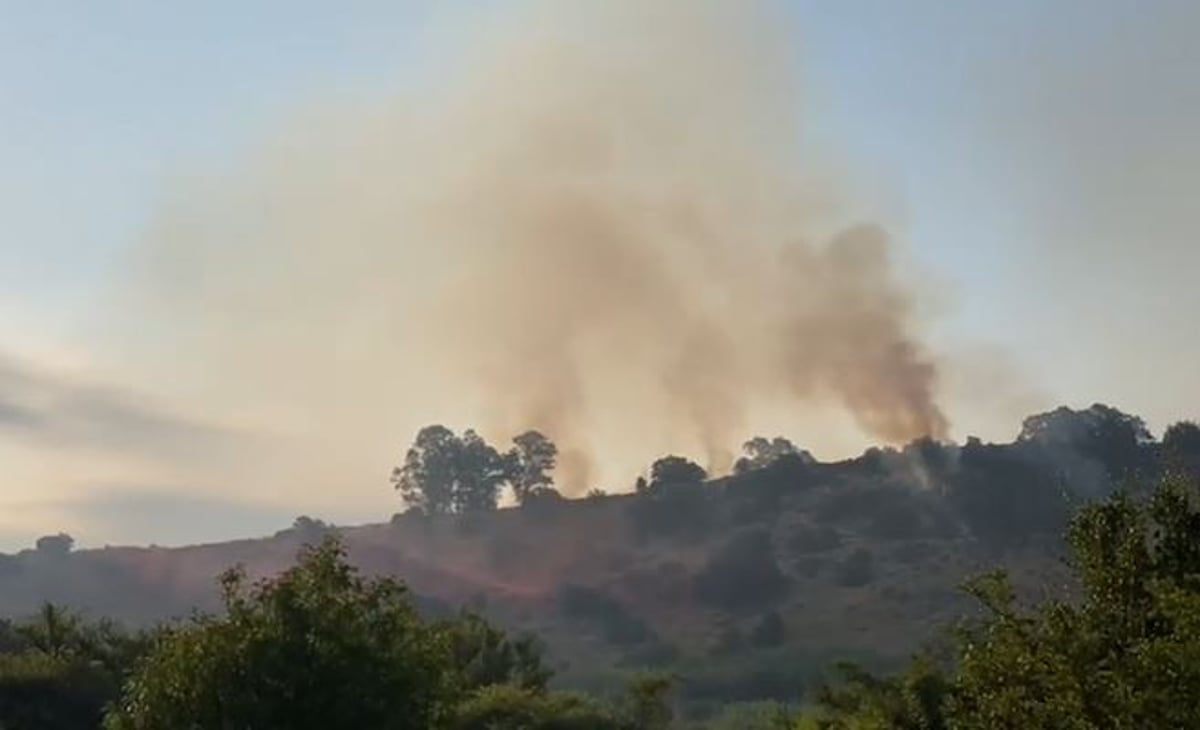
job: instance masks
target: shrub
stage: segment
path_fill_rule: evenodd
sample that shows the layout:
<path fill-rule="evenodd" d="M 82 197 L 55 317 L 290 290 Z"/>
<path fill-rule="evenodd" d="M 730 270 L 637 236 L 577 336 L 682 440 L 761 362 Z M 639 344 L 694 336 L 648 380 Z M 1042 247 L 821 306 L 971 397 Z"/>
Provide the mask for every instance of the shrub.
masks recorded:
<path fill-rule="evenodd" d="M 840 533 L 835 529 L 826 525 L 804 525 L 795 529 L 789 538 L 788 543 L 790 550 L 797 554 L 804 554 L 827 551 L 840 546 L 842 541 Z"/>
<path fill-rule="evenodd" d="M 837 580 L 840 585 L 848 587 L 859 587 L 871 582 L 874 576 L 874 557 L 870 550 L 863 548 L 857 548 L 840 564 L 837 576 Z"/>
<path fill-rule="evenodd" d="M 776 611 L 772 610 L 762 615 L 749 634 L 749 640 L 752 645 L 761 648 L 772 648 L 781 645 L 786 637 L 786 629 L 781 615 Z"/>
<path fill-rule="evenodd" d="M 736 535 L 710 556 L 705 566 L 694 578 L 694 590 L 700 600 L 720 608 L 736 610 L 771 602 L 784 595 L 788 581 L 778 567 L 769 532 L 759 529 L 746 531 Z"/>
<path fill-rule="evenodd" d="M 606 641 L 619 645 L 636 644 L 649 640 L 654 634 L 641 620 L 630 614 L 621 603 L 604 592 L 592 587 L 569 583 L 561 586 L 558 592 L 558 602 L 561 612 L 568 618 L 588 622 L 598 627 Z"/>

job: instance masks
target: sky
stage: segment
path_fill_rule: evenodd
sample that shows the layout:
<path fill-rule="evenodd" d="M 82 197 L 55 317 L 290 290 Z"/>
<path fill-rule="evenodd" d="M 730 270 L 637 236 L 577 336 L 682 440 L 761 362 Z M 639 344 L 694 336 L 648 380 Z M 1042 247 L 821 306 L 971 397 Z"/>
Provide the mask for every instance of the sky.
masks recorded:
<path fill-rule="evenodd" d="M 1082 407 L 1099 400 L 1144 416 L 1156 431 L 1175 420 L 1200 416 L 1200 348 L 1197 226 L 1191 209 L 1200 183 L 1200 49 L 1200 8 L 1187 0 L 1062 0 L 1055 2 L 792 0 L 787 17 L 813 122 L 858 204 L 897 233 L 930 339 L 944 356 L 943 399 L 956 437 L 1011 438 L 1024 414 L 1061 403 Z M 212 453 L 238 464 L 259 435 L 250 423 L 200 417 L 119 366 L 102 312 L 126 284 L 133 255 L 183 179 L 236 169 L 239 159 L 330 99 L 342 106 L 431 92 L 439 66 L 466 53 L 465 43 L 505 10 L 505 0 L 484 3 L 363 0 L 168 4 L 134 0 L 99 3 L 49 1 L 0 5 L 0 475 L 0 548 L 17 549 L 41 534 L 67 530 L 83 544 L 144 543 L 179 544 L 272 532 L 304 513 L 341 522 L 381 521 L 397 506 L 385 480 L 324 490 L 252 487 L 204 470 Z M 15 404 L 3 398 L 16 383 L 34 399 Z"/>

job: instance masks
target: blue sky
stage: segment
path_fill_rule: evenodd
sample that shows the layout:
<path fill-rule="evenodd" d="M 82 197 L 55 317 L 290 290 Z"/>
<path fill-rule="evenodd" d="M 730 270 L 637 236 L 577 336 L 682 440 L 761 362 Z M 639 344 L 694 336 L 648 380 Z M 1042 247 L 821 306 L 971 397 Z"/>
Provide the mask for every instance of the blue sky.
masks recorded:
<path fill-rule="evenodd" d="M 795 0 L 791 17 L 815 120 L 868 203 L 899 229 L 916 275 L 931 281 L 934 339 L 963 357 L 963 370 L 1003 379 L 1019 403 L 1104 400 L 1149 417 L 1154 426 L 1200 413 L 1200 335 L 1192 314 L 1200 303 L 1193 277 L 1200 262 L 1190 207 L 1200 184 L 1200 54 L 1192 49 L 1200 14 L 1187 0 L 945 1 Z M 95 346 L 94 317 L 177 175 L 223 168 L 315 99 L 373 99 L 421 84 L 479 16 L 476 4 L 371 0 L 168 3 L 129 0 L 102 3 L 49 0 L 0 6 L 0 352 L 76 364 Z M 964 375 L 949 395 L 960 422 L 1004 436 L 992 419 L 1005 405 L 973 420 L 969 399 L 994 387 Z M 52 528 L 67 512 L 47 507 L 36 517 L 9 520 L 13 541 Z M 92 539 L 164 540 L 136 524 L 116 526 L 109 509 Z M 237 529 L 264 532 L 280 509 L 254 504 Z M 42 504 L 35 488 L 6 497 L 14 505 Z M 1004 362 L 1004 375 L 971 365 L 981 358 Z M 42 467 L 26 464 L 17 472 L 35 479 Z M 128 494 L 114 489 L 113 504 L 131 505 Z"/>

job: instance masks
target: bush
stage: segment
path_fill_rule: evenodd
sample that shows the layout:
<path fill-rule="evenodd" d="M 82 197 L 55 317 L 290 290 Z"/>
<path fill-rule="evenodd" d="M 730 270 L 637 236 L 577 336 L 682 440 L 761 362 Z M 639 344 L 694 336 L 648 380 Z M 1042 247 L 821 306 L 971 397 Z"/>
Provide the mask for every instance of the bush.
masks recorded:
<path fill-rule="evenodd" d="M 74 546 L 74 539 L 69 535 L 65 533 L 60 533 L 53 535 L 49 535 L 38 538 L 35 544 L 38 554 L 59 557 L 65 556 L 70 553 Z"/>
<path fill-rule="evenodd" d="M 671 643 L 659 640 L 652 640 L 636 646 L 626 652 L 620 661 L 620 666 L 633 668 L 652 669 L 665 668 L 677 662 L 681 658 L 681 653 L 678 647 Z"/>
<path fill-rule="evenodd" d="M 760 529 L 747 531 L 736 535 L 710 556 L 705 566 L 694 578 L 694 590 L 699 599 L 711 605 L 725 609 L 736 610 L 757 606 L 774 601 L 786 592 L 788 581 L 778 567 L 769 532 Z"/>
<path fill-rule="evenodd" d="M 978 619 L 957 631 L 945 668 L 922 658 L 897 678 L 878 678 L 857 669 L 847 672 L 840 687 L 821 693 L 819 718 L 822 728 L 888 727 L 981 730 L 1000 728 L 1200 728 L 1200 712 L 1195 701 L 1200 686 L 1200 583 L 1200 512 L 1197 508 L 1197 485 L 1170 481 L 1144 499 L 1121 494 L 1080 510 L 1067 533 L 1078 588 L 1071 600 L 1050 600 L 1037 607 L 1022 606 L 1006 574 L 1000 570 L 971 580 L 966 589 L 982 609 Z"/>
<path fill-rule="evenodd" d="M 858 548 L 849 555 L 838 568 L 837 581 L 840 585 L 847 587 L 859 587 L 867 584 L 873 580 L 874 574 L 874 557 L 870 550 L 863 548 Z"/>
<path fill-rule="evenodd" d="M 763 615 L 751 630 L 749 640 L 752 645 L 761 648 L 774 648 L 783 643 L 786 637 L 786 628 L 780 614 L 776 611 L 772 610 Z"/>
<path fill-rule="evenodd" d="M 908 564 L 921 562 L 927 560 L 936 555 L 938 551 L 935 546 L 923 541 L 909 541 L 900 544 L 893 549 L 891 554 L 897 561 Z"/>
<path fill-rule="evenodd" d="M 922 516 L 916 506 L 909 502 L 897 500 L 892 504 L 883 508 L 872 516 L 866 530 L 867 534 L 876 538 L 889 540 L 910 539 L 920 536 L 923 528 Z"/>
<path fill-rule="evenodd" d="M 572 730 L 623 730 L 627 727 L 613 709 L 591 698 L 580 695 L 561 693 L 548 694 L 508 685 L 497 685 L 485 688 L 458 707 L 451 725 L 452 730 Z"/>
<path fill-rule="evenodd" d="M 568 618 L 588 622 L 598 627 L 606 641 L 620 645 L 637 644 L 653 638 L 653 633 L 646 624 L 629 613 L 621 603 L 601 590 L 586 586 L 567 583 L 558 590 L 558 602 L 561 612 Z"/>
<path fill-rule="evenodd" d="M 1060 534 L 1068 522 L 1070 504 L 1065 489 L 1065 480 L 1045 463 L 1025 458 L 1012 447 L 985 445 L 973 442 L 962 448 L 961 469 L 953 478 L 950 496 L 951 503 L 976 538 L 991 546 L 1004 547 L 1022 543 L 1035 535 Z"/>
<path fill-rule="evenodd" d="M 795 529 L 789 537 L 788 544 L 791 551 L 797 554 L 806 554 L 831 550 L 840 546 L 842 542 L 841 534 L 835 529 L 826 525 L 818 525 L 814 526 L 804 525 Z"/>

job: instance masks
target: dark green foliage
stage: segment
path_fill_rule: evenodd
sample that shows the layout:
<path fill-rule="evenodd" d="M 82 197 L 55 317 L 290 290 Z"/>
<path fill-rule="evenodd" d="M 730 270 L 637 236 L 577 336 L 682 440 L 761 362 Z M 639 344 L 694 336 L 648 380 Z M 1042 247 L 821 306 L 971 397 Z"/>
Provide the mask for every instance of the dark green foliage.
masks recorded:
<path fill-rule="evenodd" d="M 891 540 L 910 539 L 920 536 L 923 532 L 923 523 L 921 513 L 913 500 L 893 500 L 890 508 L 878 511 L 871 517 L 866 529 L 866 534 L 880 539 Z"/>
<path fill-rule="evenodd" d="M 1073 567 L 1083 589 L 1078 601 L 1052 600 L 1033 610 L 1020 608 L 1006 575 L 999 571 L 973 580 L 967 590 L 985 610 L 982 619 L 958 632 L 953 673 L 944 675 L 927 662 L 917 663 L 907 675 L 887 681 L 861 673 L 852 673 L 842 687 L 822 694 L 824 728 L 953 728 L 957 730 L 1130 728 L 1143 729 L 1200 727 L 1200 614 L 1200 522 L 1195 485 L 1174 481 L 1163 484 L 1147 501 L 1121 495 L 1082 509 L 1069 528 Z"/>
<path fill-rule="evenodd" d="M 529 430 L 513 438 L 514 447 L 507 456 L 511 470 L 511 484 L 514 496 L 518 503 L 524 505 L 531 498 L 540 494 L 553 491 L 553 479 L 550 473 L 556 467 L 558 452 L 557 446 L 539 431 Z"/>
<path fill-rule="evenodd" d="M 0 657 L 0 726 L 6 730 L 85 730 L 99 727 L 106 704 L 117 696 L 119 686 L 117 678 L 89 665 L 85 659 L 32 651 Z"/>
<path fill-rule="evenodd" d="M 681 659 L 681 651 L 677 646 L 665 641 L 653 639 L 634 646 L 625 652 L 619 664 L 624 667 L 643 669 L 651 669 L 669 667 Z"/>
<path fill-rule="evenodd" d="M 333 727 L 392 728 L 435 727 L 450 713 L 459 682 L 450 664 L 450 643 L 445 635 L 423 625 L 402 586 L 386 579 L 366 581 L 345 563 L 342 546 L 330 541 L 317 548 L 304 550 L 300 564 L 275 579 L 251 585 L 238 570 L 223 577 L 225 616 L 201 617 L 165 635 L 128 685 L 108 727 L 121 730 L 215 730 L 234 727 L 326 730 Z"/>
<path fill-rule="evenodd" d="M 707 479 L 707 472 L 697 464 L 683 457 L 672 455 L 657 459 L 651 467 L 650 476 L 650 489 L 661 488 L 668 488 L 674 486 L 697 486 Z"/>
<path fill-rule="evenodd" d="M 239 571 L 224 576 L 225 616 L 199 617 L 160 636 L 126 688 L 119 705 L 105 721 L 112 730 L 225 730 L 229 728 L 426 728 L 430 730 L 636 730 L 655 726 L 653 696 L 636 684 L 624 708 L 576 695 L 547 692 L 551 673 L 543 662 L 541 644 L 533 637 L 510 637 L 471 612 L 435 623 L 425 623 L 412 607 L 409 594 L 401 585 L 387 579 L 365 580 L 347 565 L 341 544 L 331 540 L 302 552 L 300 564 L 276 578 L 249 586 Z M 54 665 L 54 688 L 64 685 L 63 672 Z M 61 727 L 95 728 L 95 722 Z M 637 724 L 634 719 L 645 716 L 649 724 Z M 22 708 L 38 707 L 23 701 Z"/>
<path fill-rule="evenodd" d="M 494 685 L 482 689 L 459 706 L 449 726 L 450 730 L 636 730 L 613 708 L 587 696 L 565 693 L 545 693 L 511 685 Z"/>
<path fill-rule="evenodd" d="M 762 701 L 731 703 L 722 707 L 718 715 L 704 724 L 705 730 L 791 730 L 799 718 L 799 714 L 787 705 L 776 701 Z"/>
<path fill-rule="evenodd" d="M 460 437 L 444 426 L 434 425 L 421 429 L 412 447 L 407 451 L 404 463 L 393 470 L 391 481 L 407 503 L 429 514 L 466 513 L 495 509 L 500 488 L 511 479 L 515 466 L 514 457 L 502 455 L 472 430 L 468 430 Z"/>
<path fill-rule="evenodd" d="M 730 508 L 730 516 L 735 524 L 770 521 L 779 515 L 782 500 L 790 494 L 797 494 L 814 484 L 811 455 L 806 458 L 796 454 L 785 453 L 760 466 L 748 469 L 730 479 L 722 496 Z"/>
<path fill-rule="evenodd" d="M 793 553 L 802 555 L 817 552 L 824 552 L 839 547 L 842 542 L 841 534 L 829 525 L 800 525 L 790 535 L 787 543 L 789 548 Z"/>
<path fill-rule="evenodd" d="M 786 628 L 782 618 L 777 611 L 772 610 L 762 615 L 751 631 L 748 637 L 751 645 L 761 648 L 773 648 L 782 644 L 786 637 Z"/>
<path fill-rule="evenodd" d="M 745 648 L 746 640 L 736 623 L 728 617 L 723 617 L 716 629 L 716 635 L 710 647 L 710 654 L 716 656 L 725 656 L 737 653 Z"/>
<path fill-rule="evenodd" d="M 292 527 L 277 534 L 277 536 L 293 536 L 302 543 L 319 543 L 334 530 L 334 527 L 321 520 L 305 516 L 299 516 L 294 521 Z"/>
<path fill-rule="evenodd" d="M 555 515 L 557 510 L 567 505 L 568 500 L 552 487 L 545 486 L 530 492 L 524 496 L 521 506 L 526 510 L 526 514 L 541 519 L 550 519 Z"/>
<path fill-rule="evenodd" d="M 1044 458 L 1058 462 L 1063 477 L 1078 492 L 1094 494 L 1148 474 L 1153 452 L 1149 447 L 1153 439 L 1142 419 L 1103 404 L 1095 404 L 1084 411 L 1076 411 L 1065 407 L 1026 418 L 1017 442 L 1042 450 Z M 1097 484 L 1091 474 L 1087 473 L 1079 458 L 1093 462 L 1099 466 L 1106 483 Z"/>
<path fill-rule="evenodd" d="M 838 666 L 839 680 L 833 685 L 826 685 L 818 692 L 817 703 L 820 709 L 813 725 L 820 730 L 941 730 L 948 728 L 943 707 L 949 692 L 949 684 L 942 673 L 928 659 L 919 658 L 907 672 L 891 679 L 880 679 L 852 664 L 843 663 Z"/>
<path fill-rule="evenodd" d="M 734 474 L 741 475 L 770 466 L 781 460 L 786 459 L 797 465 L 807 465 L 815 462 L 813 456 L 807 451 L 798 448 L 788 439 L 781 437 L 770 439 L 762 437 L 754 437 L 743 444 L 743 455 L 735 462 L 733 470 Z"/>
<path fill-rule="evenodd" d="M 906 541 L 898 545 L 889 553 L 892 558 L 902 563 L 918 563 L 927 560 L 937 552 L 937 547 L 928 542 L 922 541 Z"/>
<path fill-rule="evenodd" d="M 871 551 L 865 548 L 857 548 L 847 556 L 838 568 L 836 579 L 840 585 L 847 587 L 861 587 L 871 582 L 874 577 L 874 557 Z"/>
<path fill-rule="evenodd" d="M 949 498 L 973 534 L 987 544 L 1001 546 L 1018 544 L 1036 535 L 1060 534 L 1068 521 L 1071 503 L 1063 477 L 1040 460 L 1010 446 L 988 445 L 972 440 L 962 449 L 959 470 L 954 476 Z"/>
<path fill-rule="evenodd" d="M 786 650 L 760 650 L 713 658 L 700 662 L 684 663 L 680 668 L 679 690 L 683 698 L 691 702 L 722 703 L 767 700 L 792 701 L 800 699 L 808 686 L 819 678 L 822 662 L 813 657 Z"/>
<path fill-rule="evenodd" d="M 448 636 L 452 660 L 459 676 L 459 686 L 469 691 L 493 685 L 510 685 L 521 689 L 539 692 L 544 690 L 553 672 L 545 665 L 543 648 L 537 637 L 527 636 L 511 637 L 476 614 L 465 612 L 453 620 L 444 622 L 438 627 Z"/>
<path fill-rule="evenodd" d="M 705 565 L 694 578 L 694 590 L 697 597 L 706 603 L 723 609 L 736 610 L 759 607 L 778 599 L 787 591 L 787 580 L 778 567 L 770 535 L 766 530 L 756 529 L 742 532 L 729 539 L 726 543 L 709 557 Z"/>
<path fill-rule="evenodd" d="M 98 728 L 106 705 L 118 697 L 120 687 L 134 663 L 147 649 L 151 640 L 150 634 L 128 634 L 109 622 L 91 623 L 57 606 L 46 604 L 36 616 L 20 624 L 4 624 L 0 660 L 0 726 L 6 730 L 69 730 Z"/>
<path fill-rule="evenodd" d="M 558 602 L 561 612 L 568 618 L 587 622 L 599 629 L 606 641 L 619 645 L 637 644 L 653 639 L 653 632 L 640 620 L 631 614 L 621 603 L 604 592 L 587 586 L 567 583 L 561 586 L 558 592 Z"/>
<path fill-rule="evenodd" d="M 38 538 L 35 544 L 36 549 L 39 554 L 56 557 L 63 557 L 70 553 L 74 545 L 74 539 L 69 535 L 65 533 L 59 533 L 54 535 L 49 535 Z"/>
<path fill-rule="evenodd" d="M 1160 448 L 1163 465 L 1169 470 L 1179 472 L 1186 477 L 1200 478 L 1200 425 L 1191 421 L 1182 421 L 1173 424 L 1166 429 L 1163 435 Z"/>
<path fill-rule="evenodd" d="M 637 498 L 629 506 L 629 515 L 640 537 L 695 537 L 703 534 L 709 523 L 708 499 L 702 484 L 707 475 L 702 467 L 682 457 L 668 456 L 655 461 L 651 468 L 651 478 L 649 482 L 639 479 L 639 485 L 636 489 Z"/>
<path fill-rule="evenodd" d="M 636 678 L 629 684 L 626 715 L 629 726 L 638 730 L 665 730 L 671 725 L 674 715 L 671 699 L 675 683 L 669 677 L 659 674 L 646 674 Z"/>

